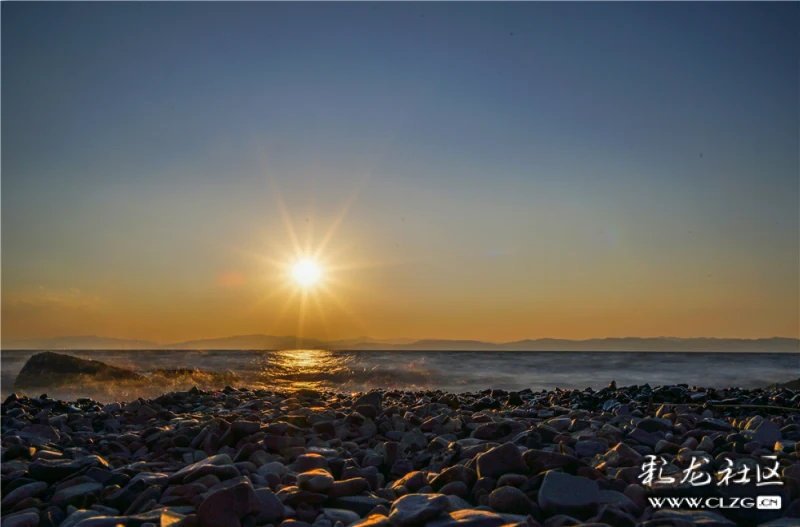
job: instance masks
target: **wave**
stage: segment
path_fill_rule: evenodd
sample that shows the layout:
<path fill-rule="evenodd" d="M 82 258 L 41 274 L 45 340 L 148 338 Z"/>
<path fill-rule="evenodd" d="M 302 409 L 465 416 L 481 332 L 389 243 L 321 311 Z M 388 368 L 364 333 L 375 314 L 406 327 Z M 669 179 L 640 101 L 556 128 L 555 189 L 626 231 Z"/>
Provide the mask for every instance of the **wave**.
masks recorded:
<path fill-rule="evenodd" d="M 568 388 L 601 388 L 614 379 L 620 386 L 649 383 L 653 386 L 683 383 L 701 386 L 725 386 L 758 387 L 796 378 L 797 358 L 782 354 L 701 354 L 524 352 L 514 353 L 479 352 L 391 352 L 304 350 L 267 351 L 197 351 L 151 350 L 147 351 L 88 351 L 67 353 L 82 358 L 96 360 L 132 371 L 144 377 L 141 382 L 104 384 L 85 379 L 57 387 L 48 385 L 46 391 L 51 396 L 69 398 L 89 396 L 104 400 L 153 396 L 169 391 L 184 391 L 194 386 L 206 390 L 228 386 L 287 391 L 302 388 L 347 392 L 366 391 L 373 388 L 408 390 L 441 390 L 453 392 L 472 392 L 494 388 L 506 390 Z M 3 396 L 15 388 L 13 379 L 34 352 L 11 351 L 2 353 Z"/>

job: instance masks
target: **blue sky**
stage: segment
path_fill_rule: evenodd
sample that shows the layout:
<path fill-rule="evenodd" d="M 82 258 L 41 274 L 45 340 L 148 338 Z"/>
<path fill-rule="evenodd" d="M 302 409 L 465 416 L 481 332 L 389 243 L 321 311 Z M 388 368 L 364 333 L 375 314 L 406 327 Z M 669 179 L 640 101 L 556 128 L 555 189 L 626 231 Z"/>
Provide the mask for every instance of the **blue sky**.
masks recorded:
<path fill-rule="evenodd" d="M 7 4 L 2 4 L 2 171 L 3 327 L 8 336 L 90 333 L 152 339 L 193 338 L 268 331 L 338 337 L 357 335 L 507 339 L 543 336 L 580 338 L 629 335 L 740 336 L 798 336 L 798 49 L 798 4 L 708 3 L 389 3 L 139 3 Z M 319 292 L 318 307 L 296 326 L 303 307 L 281 289 L 281 264 L 296 257 L 280 204 L 300 238 L 317 248 L 326 232 L 335 231 L 321 258 L 328 267 L 328 297 Z M 218 277 L 238 275 L 232 286 Z"/>

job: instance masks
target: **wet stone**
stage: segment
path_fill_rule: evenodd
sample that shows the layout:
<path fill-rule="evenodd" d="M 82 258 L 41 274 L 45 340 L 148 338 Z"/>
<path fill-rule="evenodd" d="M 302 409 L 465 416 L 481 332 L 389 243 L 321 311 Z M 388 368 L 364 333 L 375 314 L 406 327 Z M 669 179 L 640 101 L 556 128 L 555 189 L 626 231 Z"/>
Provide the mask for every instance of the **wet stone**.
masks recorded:
<path fill-rule="evenodd" d="M 434 518 L 444 511 L 449 503 L 446 496 L 438 494 L 409 494 L 403 496 L 393 503 L 390 511 L 389 520 L 393 527 L 412 527 L 424 525 L 426 521 Z"/>
<path fill-rule="evenodd" d="M 562 513 L 585 519 L 596 513 L 601 499 L 597 483 L 592 480 L 555 471 L 548 471 L 545 475 L 538 493 L 538 504 L 545 511 L 550 514 Z"/>
<path fill-rule="evenodd" d="M 387 507 L 391 507 L 391 502 L 381 497 L 369 495 L 361 495 L 357 496 L 349 496 L 337 498 L 331 501 L 331 506 L 338 508 L 350 510 L 362 517 L 368 514 L 376 508 L 380 506 Z"/>
<path fill-rule="evenodd" d="M 772 421 L 767 419 L 765 419 L 757 426 L 751 440 L 767 445 L 772 445 L 783 438 L 779 426 Z"/>
<path fill-rule="evenodd" d="M 523 459 L 522 455 L 517 446 L 512 443 L 505 443 L 486 452 L 478 456 L 476 461 L 478 477 L 488 477 L 497 478 L 506 473 L 524 473 L 528 471 L 528 467 Z"/>
<path fill-rule="evenodd" d="M 487 511 L 470 509 L 461 510 L 450 512 L 440 517 L 426 523 L 426 527 L 500 527 L 507 523 L 501 515 Z"/>
<path fill-rule="evenodd" d="M 327 471 L 320 469 L 315 469 L 298 475 L 297 480 L 297 484 L 301 489 L 316 493 L 326 493 L 334 486 L 334 478 Z"/>
<path fill-rule="evenodd" d="M 390 523 L 386 515 L 378 514 L 372 514 L 365 518 L 359 521 L 354 523 L 349 527 L 390 527 Z"/>

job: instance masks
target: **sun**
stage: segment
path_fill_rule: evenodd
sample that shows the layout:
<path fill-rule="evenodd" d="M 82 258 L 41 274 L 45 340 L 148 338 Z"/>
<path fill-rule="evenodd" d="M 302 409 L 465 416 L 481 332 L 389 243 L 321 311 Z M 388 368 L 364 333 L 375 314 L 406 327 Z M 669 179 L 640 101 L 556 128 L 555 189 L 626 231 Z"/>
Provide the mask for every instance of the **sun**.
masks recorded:
<path fill-rule="evenodd" d="M 294 282 L 302 287 L 311 287 L 319 281 L 321 276 L 321 271 L 319 265 L 313 261 L 308 259 L 304 259 L 297 262 L 292 266 L 291 275 Z"/>

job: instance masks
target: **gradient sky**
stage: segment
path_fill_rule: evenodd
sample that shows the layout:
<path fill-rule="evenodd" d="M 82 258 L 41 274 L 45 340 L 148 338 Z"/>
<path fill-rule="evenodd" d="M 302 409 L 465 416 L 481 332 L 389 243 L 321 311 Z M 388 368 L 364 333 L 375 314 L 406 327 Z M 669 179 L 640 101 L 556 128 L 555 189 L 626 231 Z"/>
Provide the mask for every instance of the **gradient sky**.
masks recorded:
<path fill-rule="evenodd" d="M 2 3 L 2 327 L 4 339 L 89 334 L 170 341 L 253 333 L 296 334 L 328 338 L 357 336 L 505 340 L 544 337 L 577 338 L 624 336 L 798 337 L 800 314 L 798 199 L 800 4 L 356 3 Z M 296 254 L 291 232 L 324 261 L 324 286 L 303 298 L 286 283 L 286 267 Z"/>

